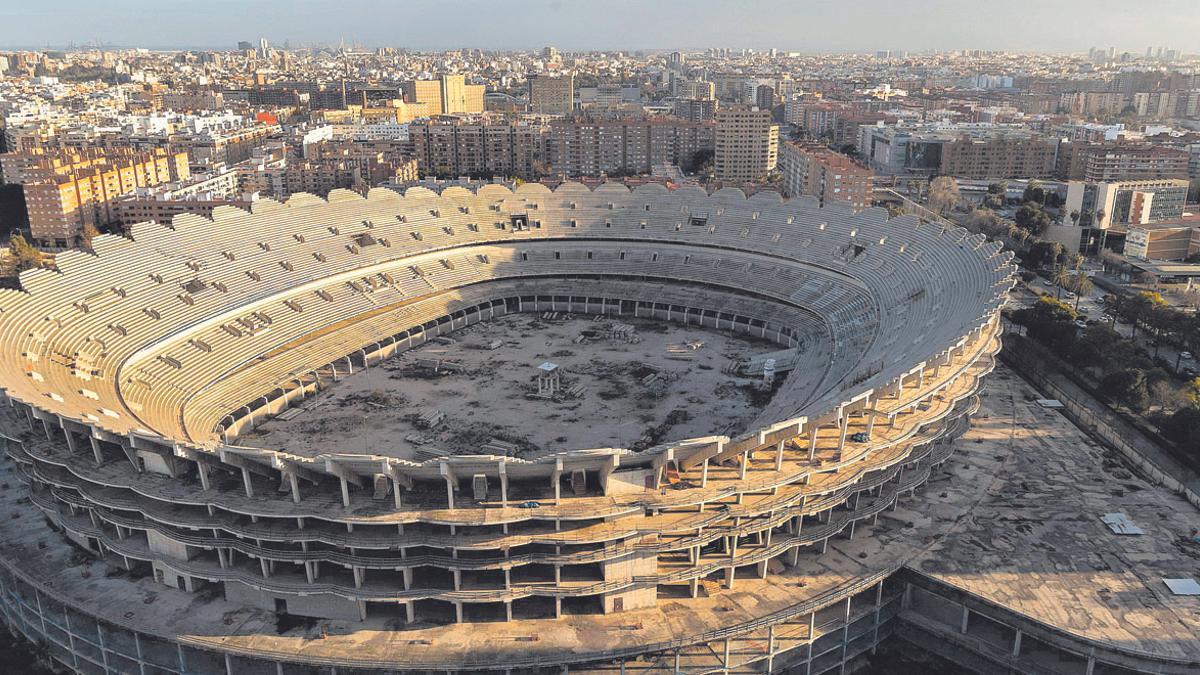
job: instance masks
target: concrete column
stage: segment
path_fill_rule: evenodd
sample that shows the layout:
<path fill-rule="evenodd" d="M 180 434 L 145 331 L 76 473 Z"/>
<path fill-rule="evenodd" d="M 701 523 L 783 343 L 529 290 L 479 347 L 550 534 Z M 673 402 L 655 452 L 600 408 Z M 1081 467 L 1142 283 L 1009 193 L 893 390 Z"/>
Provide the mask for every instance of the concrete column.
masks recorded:
<path fill-rule="evenodd" d="M 777 445 L 776 454 L 775 470 L 779 471 L 783 469 L 784 451 L 786 440 L 780 440 Z"/>
<path fill-rule="evenodd" d="M 508 507 L 508 480 L 504 461 L 503 463 L 501 461 L 499 471 L 500 471 L 499 475 L 501 492 L 501 503 L 502 507 Z"/>
<path fill-rule="evenodd" d="M 1022 637 L 1022 632 L 1018 629 L 1015 634 L 1013 645 L 1011 652 L 1012 658 L 1019 658 L 1020 654 Z M 907 598 L 907 591 L 906 596 Z"/>
<path fill-rule="evenodd" d="M 734 584 L 735 578 L 735 568 L 732 566 L 726 568 L 726 589 L 732 589 Z"/>
<path fill-rule="evenodd" d="M 741 458 L 740 475 L 740 479 L 744 480 L 747 474 L 748 466 L 750 459 L 750 455 L 749 451 L 747 451 L 742 453 Z"/>
<path fill-rule="evenodd" d="M 455 508 L 454 498 L 455 478 L 453 472 L 444 461 L 440 467 L 440 471 L 446 481 L 448 502 L 448 508 L 453 509 Z"/>
<path fill-rule="evenodd" d="M 103 463 L 103 455 L 101 449 L 99 440 L 93 436 L 90 436 L 89 439 L 93 452 L 95 460 L 98 465 Z"/>
<path fill-rule="evenodd" d="M 294 472 L 289 472 L 288 475 L 292 496 L 293 502 L 299 504 L 301 500 L 300 495 L 299 483 L 297 474 Z"/>
<path fill-rule="evenodd" d="M 250 471 L 247 468 L 243 467 L 241 469 L 243 476 L 244 489 L 248 498 L 253 498 L 254 494 Z"/>
<path fill-rule="evenodd" d="M 964 634 L 967 632 L 969 619 L 970 610 L 965 606 L 962 609 L 961 621 L 960 626 L 960 633 Z"/>
<path fill-rule="evenodd" d="M 456 622 L 461 624 L 464 620 L 463 602 L 455 602 Z"/>
<path fill-rule="evenodd" d="M 709 466 L 709 458 L 706 457 L 703 462 L 701 472 L 701 478 L 700 487 L 707 487 Z"/>
<path fill-rule="evenodd" d="M 404 602 L 406 614 L 406 623 L 409 624 L 413 623 L 415 620 L 415 601 Z"/>
<path fill-rule="evenodd" d="M 349 508 L 350 506 L 350 498 L 348 486 L 349 484 L 347 479 L 343 476 L 339 476 L 341 494 L 344 507 Z"/>
<path fill-rule="evenodd" d="M 817 446 L 817 433 L 818 429 L 815 425 L 810 428 L 808 433 L 809 439 L 809 452 L 808 461 L 811 462 L 814 460 Z"/>
<path fill-rule="evenodd" d="M 197 468 L 197 472 L 201 481 L 202 487 L 206 491 L 210 489 L 210 470 L 206 463 L 198 459 L 196 460 Z"/>

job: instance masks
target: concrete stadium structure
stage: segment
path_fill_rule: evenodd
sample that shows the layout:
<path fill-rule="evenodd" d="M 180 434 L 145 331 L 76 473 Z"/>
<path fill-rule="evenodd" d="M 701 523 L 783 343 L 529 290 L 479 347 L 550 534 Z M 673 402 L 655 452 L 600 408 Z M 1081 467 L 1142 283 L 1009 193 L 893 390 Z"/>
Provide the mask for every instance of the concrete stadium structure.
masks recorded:
<path fill-rule="evenodd" d="M 375 672 L 397 670 L 625 670 L 643 662 L 668 671 L 762 671 L 793 664 L 815 673 L 839 668 L 889 635 L 898 605 L 913 594 L 896 561 L 819 582 L 810 575 L 834 537 L 850 537 L 925 482 L 966 429 L 999 347 L 999 312 L 1013 283 L 1011 255 L 976 235 L 872 209 L 862 212 L 728 190 L 564 186 L 542 187 L 386 191 L 256 203 L 252 213 L 219 207 L 212 220 L 180 215 L 171 226 L 134 225 L 130 237 L 99 236 L 91 253 L 63 252 L 55 269 L 22 273 L 22 290 L 0 292 L 0 381 L 7 399 L 5 445 L 10 464 L 48 524 L 95 559 L 137 574 L 89 580 L 89 601 L 44 582 L 26 557 L 1 553 L 0 603 L 7 621 L 79 672 Z M 795 367 L 748 428 L 737 435 L 685 439 L 645 449 L 563 447 L 525 457 L 460 454 L 425 460 L 330 447 L 317 454 L 248 447 L 238 437 L 343 379 L 454 330 L 510 313 L 547 311 L 639 317 L 752 335 L 797 351 Z M 327 621 L 317 637 L 283 626 L 271 633 L 230 622 L 229 612 L 246 611 Z M 167 621 L 150 610 L 125 611 L 116 597 L 148 585 L 191 608 Z M 472 641 L 506 633 L 483 649 Z"/>

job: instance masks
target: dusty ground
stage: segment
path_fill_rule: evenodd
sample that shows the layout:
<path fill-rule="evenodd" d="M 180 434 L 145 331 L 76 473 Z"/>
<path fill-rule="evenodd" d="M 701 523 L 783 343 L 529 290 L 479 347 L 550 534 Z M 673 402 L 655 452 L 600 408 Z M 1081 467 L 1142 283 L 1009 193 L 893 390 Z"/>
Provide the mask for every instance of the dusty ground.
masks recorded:
<path fill-rule="evenodd" d="M 606 330 L 614 322 L 581 315 L 545 320 L 541 314 L 519 314 L 472 326 L 452 334 L 452 345 L 434 341 L 344 380 L 303 405 L 305 411 L 294 418 L 272 420 L 240 438 L 237 443 L 306 454 L 334 450 L 426 459 L 429 452 L 478 453 L 494 438 L 513 447 L 511 453 L 487 451 L 524 457 L 561 450 L 606 447 L 643 447 L 684 438 L 739 432 L 769 400 L 771 391 L 759 391 L 754 381 L 722 372 L 731 360 L 779 349 L 769 342 L 662 322 L 626 319 L 619 322 L 635 330 L 636 344 Z M 535 399 L 537 367 L 547 360 L 560 366 L 564 394 L 556 400 Z M 446 415 L 441 423 L 430 429 L 419 416 L 436 411 Z M 589 336 L 585 344 L 574 343 L 580 335 Z M 657 374 L 657 381 L 647 384 L 645 378 Z"/>

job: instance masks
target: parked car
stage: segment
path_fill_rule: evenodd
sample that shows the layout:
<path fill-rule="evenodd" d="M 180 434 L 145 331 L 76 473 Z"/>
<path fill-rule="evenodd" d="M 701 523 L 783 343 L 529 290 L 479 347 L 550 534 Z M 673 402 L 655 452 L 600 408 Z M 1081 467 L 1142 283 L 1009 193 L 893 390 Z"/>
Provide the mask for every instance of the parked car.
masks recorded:
<path fill-rule="evenodd" d="M 858 432 L 850 435 L 850 441 L 858 443 L 863 443 L 869 441 L 869 435 L 865 432 Z"/>
<path fill-rule="evenodd" d="M 1080 329 L 1084 329 L 1089 325 L 1086 321 L 1082 319 L 1077 319 L 1073 322 L 1075 326 Z"/>
<path fill-rule="evenodd" d="M 1180 357 L 1184 360 L 1191 360 L 1193 359 L 1193 355 L 1189 352 L 1187 351 L 1183 351 L 1185 352 L 1181 352 Z"/>
<path fill-rule="evenodd" d="M 540 502 L 530 500 L 532 501 L 526 501 L 518 504 L 518 508 L 529 509 L 540 508 Z"/>

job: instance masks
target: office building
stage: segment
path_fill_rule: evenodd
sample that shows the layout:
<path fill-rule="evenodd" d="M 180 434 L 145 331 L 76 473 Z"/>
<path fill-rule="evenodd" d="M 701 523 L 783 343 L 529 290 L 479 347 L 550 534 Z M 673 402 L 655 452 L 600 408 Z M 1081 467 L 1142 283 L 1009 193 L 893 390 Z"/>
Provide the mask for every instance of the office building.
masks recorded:
<path fill-rule="evenodd" d="M 1189 182 L 1183 179 L 1108 182 L 1069 181 L 1062 212 L 1066 215 L 1061 223 L 1052 225 L 1043 233 L 1043 238 L 1061 243 L 1069 251 L 1088 251 L 1114 245 L 1133 227 L 1178 220 L 1183 217 Z"/>
<path fill-rule="evenodd" d="M 1157 223 L 1159 224 L 1131 225 L 1126 236 L 1124 252 L 1126 256 L 1139 259 L 1176 261 L 1189 259 L 1200 254 L 1200 225 L 1195 223 L 1187 224 Z"/>

